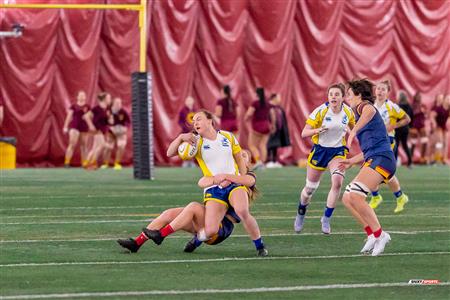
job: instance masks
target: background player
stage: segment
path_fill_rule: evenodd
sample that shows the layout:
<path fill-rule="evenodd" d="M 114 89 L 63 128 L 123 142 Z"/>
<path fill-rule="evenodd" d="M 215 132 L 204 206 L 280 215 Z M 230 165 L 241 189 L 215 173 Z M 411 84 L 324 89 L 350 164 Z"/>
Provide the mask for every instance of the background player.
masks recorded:
<path fill-rule="evenodd" d="M 376 92 L 376 99 L 374 104 L 382 118 L 387 130 L 392 149 L 396 148 L 395 141 L 395 129 L 402 127 L 410 123 L 411 120 L 407 113 L 397 105 L 387 98 L 391 89 L 390 82 L 386 80 L 377 84 L 375 92 Z M 388 186 L 396 198 L 397 205 L 394 212 L 398 213 L 404 210 L 404 205 L 409 201 L 409 197 L 402 192 L 399 181 L 395 175 L 388 181 Z M 383 200 L 377 189 L 372 192 L 372 197 L 369 204 L 375 210 Z"/>
<path fill-rule="evenodd" d="M 69 134 L 69 143 L 66 149 L 64 163 L 65 167 L 69 167 L 74 151 L 75 147 L 80 139 L 80 144 L 81 162 L 82 166 L 86 166 L 87 162 L 89 129 L 87 124 L 83 117 L 90 110 L 90 106 L 86 102 L 86 96 L 85 92 L 81 90 L 77 95 L 77 99 L 76 103 L 71 105 L 67 112 L 67 115 L 64 124 L 63 128 L 63 132 Z"/>

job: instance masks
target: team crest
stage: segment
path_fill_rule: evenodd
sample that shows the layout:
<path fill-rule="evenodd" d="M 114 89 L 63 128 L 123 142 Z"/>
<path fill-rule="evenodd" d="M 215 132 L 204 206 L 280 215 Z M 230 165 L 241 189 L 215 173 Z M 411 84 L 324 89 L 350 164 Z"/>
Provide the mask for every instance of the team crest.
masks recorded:
<path fill-rule="evenodd" d="M 325 121 L 330 122 L 331 122 L 331 117 L 327 117 L 326 116 Z"/>
<path fill-rule="evenodd" d="M 346 125 L 348 122 L 348 118 L 346 114 L 342 120 L 342 124 Z"/>
<path fill-rule="evenodd" d="M 224 137 L 222 140 L 222 146 L 227 147 L 229 147 L 229 140 L 228 139 Z"/>
<path fill-rule="evenodd" d="M 210 145 L 204 145 L 203 148 L 205 150 L 207 150 L 211 148 Z"/>

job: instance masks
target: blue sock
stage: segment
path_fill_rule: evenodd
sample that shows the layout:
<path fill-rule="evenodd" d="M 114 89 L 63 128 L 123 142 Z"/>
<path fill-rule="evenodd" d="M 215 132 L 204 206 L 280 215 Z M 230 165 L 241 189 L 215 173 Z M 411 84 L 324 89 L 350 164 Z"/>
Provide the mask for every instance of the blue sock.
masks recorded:
<path fill-rule="evenodd" d="M 195 238 L 194 243 L 195 247 L 199 247 L 202 243 L 202 241 L 198 240 L 198 238 L 196 235 Z"/>
<path fill-rule="evenodd" d="M 306 213 L 307 208 L 308 204 L 305 205 L 301 204 L 301 201 L 298 206 L 298 213 L 301 215 L 305 215 Z"/>
<path fill-rule="evenodd" d="M 393 193 L 396 198 L 398 198 L 403 194 L 401 190 L 401 189 L 398 191 Z"/>
<path fill-rule="evenodd" d="M 253 240 L 253 242 L 257 250 L 264 248 L 264 244 L 261 237 L 255 240 Z"/>
<path fill-rule="evenodd" d="M 329 218 L 331 217 L 333 212 L 335 208 L 329 208 L 327 205 L 326 208 L 324 212 L 324 216 L 325 216 Z"/>
<path fill-rule="evenodd" d="M 372 194 L 372 196 L 378 196 L 379 194 L 378 189 L 377 191 L 373 191 Z"/>

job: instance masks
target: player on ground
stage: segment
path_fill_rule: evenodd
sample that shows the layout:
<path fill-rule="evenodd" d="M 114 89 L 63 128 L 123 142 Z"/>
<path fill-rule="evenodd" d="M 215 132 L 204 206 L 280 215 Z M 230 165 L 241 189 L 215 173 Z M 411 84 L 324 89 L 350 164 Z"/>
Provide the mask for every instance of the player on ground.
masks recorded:
<path fill-rule="evenodd" d="M 364 160 L 363 165 L 354 179 L 346 188 L 342 200 L 344 204 L 351 213 L 363 226 L 368 236 L 368 238 L 361 252 L 365 253 L 372 251 L 372 256 L 376 256 L 382 253 L 386 245 L 391 239 L 389 234 L 383 230 L 374 211 L 366 201 L 367 196 L 372 190 L 376 190 L 380 183 L 389 181 L 396 171 L 396 163 L 394 154 L 390 146 L 390 142 L 387 133 L 383 120 L 374 105 L 373 88 L 374 85 L 366 79 L 348 81 L 347 99 L 355 113 L 357 121 L 348 138 L 348 147 L 351 147 L 353 141 L 356 135 L 358 139 L 362 153 L 351 158 L 342 160 L 339 167 L 342 171 L 349 168 L 353 165 L 358 164 Z"/>
<path fill-rule="evenodd" d="M 300 194 L 297 215 L 294 224 L 294 228 L 295 232 L 300 233 L 303 229 L 307 208 L 311 200 L 312 196 L 319 186 L 321 177 L 324 171 L 328 168 L 331 175 L 331 188 L 328 194 L 326 206 L 321 220 L 323 233 L 327 234 L 331 234 L 331 228 L 330 221 L 338 199 L 345 174 L 338 169 L 339 162 L 346 157 L 348 150 L 346 146 L 345 136 L 348 127 L 353 128 L 355 122 L 355 118 L 352 109 L 342 102 L 345 94 L 345 86 L 342 84 L 334 84 L 329 87 L 327 91 L 328 101 L 315 109 L 310 115 L 302 132 L 302 138 L 311 137 L 314 145 L 308 158 L 306 185 L 303 188 Z"/>
<path fill-rule="evenodd" d="M 142 245 L 150 238 L 157 244 L 160 245 L 166 236 L 174 232 L 181 230 L 193 233 L 194 237 L 186 244 L 184 252 L 192 252 L 203 243 L 200 238 L 198 232 L 204 232 L 205 208 L 202 204 L 193 201 L 183 208 L 172 208 L 165 211 L 155 219 L 134 239 L 119 239 L 118 242 L 121 246 L 133 252 L 137 252 Z M 218 181 L 224 178 L 223 184 L 231 184 L 229 183 L 241 184 L 248 187 L 250 201 L 253 201 L 257 195 L 257 191 L 255 185 L 255 174 L 250 172 L 245 175 L 228 175 L 222 174 L 214 177 L 202 177 L 199 181 L 199 186 L 203 188 L 211 185 L 214 181 Z M 231 205 L 227 210 L 225 216 L 222 221 L 218 232 L 205 242 L 210 245 L 215 245 L 220 243 L 230 236 L 234 228 L 234 223 L 239 223 L 240 219 Z M 246 162 L 250 161 L 248 153 L 244 151 L 243 155 Z M 173 230 L 169 230 L 167 225 Z"/>
<path fill-rule="evenodd" d="M 407 113 L 395 103 L 388 99 L 388 95 L 391 90 L 390 82 L 386 80 L 377 84 L 375 92 L 376 92 L 376 99 L 374 104 L 382 118 L 387 130 L 392 149 L 396 148 L 395 141 L 395 129 L 409 124 L 411 120 Z M 409 200 L 408 196 L 402 192 L 399 181 L 395 175 L 387 182 L 390 189 L 396 198 L 397 205 L 394 212 L 398 213 L 404 210 L 404 206 Z M 369 204 L 373 209 L 377 208 L 383 200 L 382 196 L 379 193 L 378 188 L 374 191 L 372 191 L 372 197 Z"/>
<path fill-rule="evenodd" d="M 77 102 L 71 105 L 67 112 L 67 115 L 64 124 L 63 128 L 63 132 L 69 134 L 69 143 L 66 150 L 64 164 L 67 167 L 69 167 L 74 151 L 74 149 L 80 138 L 81 165 L 84 166 L 87 164 L 88 146 L 88 126 L 83 117 L 90 110 L 90 106 L 86 102 L 86 95 L 84 91 L 79 91 L 77 95 Z"/>

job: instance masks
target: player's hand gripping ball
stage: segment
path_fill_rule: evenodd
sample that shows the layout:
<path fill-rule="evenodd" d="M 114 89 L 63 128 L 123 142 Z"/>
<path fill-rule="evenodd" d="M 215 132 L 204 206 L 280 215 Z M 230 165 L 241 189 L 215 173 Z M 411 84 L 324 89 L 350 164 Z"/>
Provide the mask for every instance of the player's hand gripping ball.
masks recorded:
<path fill-rule="evenodd" d="M 197 154 L 198 148 L 199 139 L 197 137 L 194 144 L 192 144 L 188 142 L 183 142 L 179 145 L 178 149 L 178 153 L 179 157 L 183 160 L 189 160 L 191 159 Z"/>

